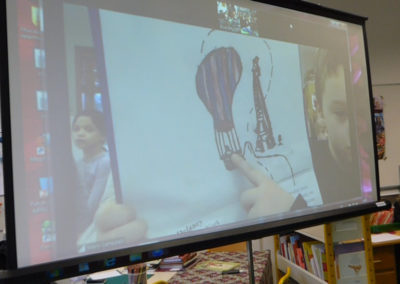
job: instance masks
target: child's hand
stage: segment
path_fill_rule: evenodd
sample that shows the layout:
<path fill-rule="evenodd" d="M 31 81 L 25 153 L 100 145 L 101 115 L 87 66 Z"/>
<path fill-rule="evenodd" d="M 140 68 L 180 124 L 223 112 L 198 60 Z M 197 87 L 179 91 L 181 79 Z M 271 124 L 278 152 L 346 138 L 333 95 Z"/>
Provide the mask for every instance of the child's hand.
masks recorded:
<path fill-rule="evenodd" d="M 96 213 L 94 221 L 97 233 L 97 241 L 111 240 L 120 238 L 124 238 L 126 242 L 137 242 L 145 238 L 147 230 L 147 223 L 143 220 L 136 219 L 136 213 L 134 209 L 125 205 L 119 204 L 112 200 L 107 202 L 100 207 Z"/>
<path fill-rule="evenodd" d="M 287 211 L 289 211 L 295 199 L 288 193 L 279 186 L 279 185 L 269 178 L 262 172 L 255 169 L 245 160 L 241 156 L 236 154 L 232 154 L 231 159 L 233 163 L 256 187 L 249 189 L 242 193 L 241 198 L 241 202 L 243 206 L 248 213 L 248 217 L 252 218 L 270 215 Z"/>

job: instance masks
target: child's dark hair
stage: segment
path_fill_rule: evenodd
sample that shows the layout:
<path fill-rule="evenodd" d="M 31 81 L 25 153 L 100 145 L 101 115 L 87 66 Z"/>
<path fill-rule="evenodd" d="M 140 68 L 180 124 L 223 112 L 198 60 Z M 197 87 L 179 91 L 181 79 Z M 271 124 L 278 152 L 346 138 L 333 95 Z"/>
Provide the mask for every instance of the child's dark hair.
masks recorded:
<path fill-rule="evenodd" d="M 102 112 L 95 110 L 84 110 L 77 113 L 74 118 L 73 121 L 72 125 L 76 125 L 75 124 L 78 118 L 83 116 L 88 117 L 90 117 L 93 123 L 99 131 L 101 134 L 101 135 L 105 137 L 107 133 L 106 128 L 105 120 L 104 115 Z"/>

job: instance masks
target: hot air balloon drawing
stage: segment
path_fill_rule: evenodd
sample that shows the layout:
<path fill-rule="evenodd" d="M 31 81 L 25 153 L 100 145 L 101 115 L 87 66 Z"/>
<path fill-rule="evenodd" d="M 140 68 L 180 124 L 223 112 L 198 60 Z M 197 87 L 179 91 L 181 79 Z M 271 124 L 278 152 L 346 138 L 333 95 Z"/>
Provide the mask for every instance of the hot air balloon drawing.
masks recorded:
<path fill-rule="evenodd" d="M 224 161 L 226 169 L 231 170 L 234 168 L 230 159 L 231 155 L 234 153 L 242 154 L 240 143 L 235 128 L 232 111 L 232 107 L 233 97 L 237 86 L 240 80 L 242 72 L 242 65 L 240 57 L 236 50 L 232 47 L 220 47 L 209 52 L 198 67 L 196 78 L 196 84 L 197 94 L 206 107 L 213 119 L 216 143 L 220 158 Z"/>
<path fill-rule="evenodd" d="M 234 166 L 231 160 L 231 154 L 236 153 L 245 158 L 247 149 L 256 159 L 262 159 L 283 158 L 289 167 L 294 185 L 295 183 L 293 170 L 287 157 L 283 154 L 266 152 L 276 147 L 276 142 L 273 134 L 272 127 L 261 86 L 260 79 L 260 75 L 259 56 L 253 57 L 253 64 L 251 72 L 253 73 L 253 99 L 257 125 L 254 131 L 257 136 L 255 143 L 256 148 L 253 147 L 254 142 L 249 141 L 245 141 L 242 149 L 235 127 L 232 110 L 232 105 L 235 92 L 242 75 L 242 61 L 236 49 L 232 47 L 220 47 L 209 52 L 202 61 L 198 67 L 196 75 L 196 84 L 197 94 L 211 115 L 213 119 L 215 139 L 220 159 L 224 161 L 225 168 L 228 170 L 233 170 Z M 266 171 L 269 172 L 267 168 L 265 166 Z"/>

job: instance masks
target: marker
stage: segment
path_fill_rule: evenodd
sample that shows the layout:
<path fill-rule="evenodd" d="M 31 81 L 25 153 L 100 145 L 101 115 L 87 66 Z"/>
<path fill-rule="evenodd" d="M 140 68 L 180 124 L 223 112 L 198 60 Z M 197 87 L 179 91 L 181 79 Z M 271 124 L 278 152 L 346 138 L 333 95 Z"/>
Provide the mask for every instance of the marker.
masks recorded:
<path fill-rule="evenodd" d="M 233 270 L 224 271 L 223 270 L 222 275 L 233 274 L 237 274 L 245 272 L 243 270 L 235 269 L 231 269 Z"/>

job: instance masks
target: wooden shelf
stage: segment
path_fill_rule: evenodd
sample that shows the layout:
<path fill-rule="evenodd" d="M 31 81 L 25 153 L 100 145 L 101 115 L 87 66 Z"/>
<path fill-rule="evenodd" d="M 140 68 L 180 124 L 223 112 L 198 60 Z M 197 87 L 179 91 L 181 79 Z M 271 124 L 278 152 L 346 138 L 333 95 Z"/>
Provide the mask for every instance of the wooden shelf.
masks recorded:
<path fill-rule="evenodd" d="M 303 235 L 307 236 L 323 243 L 325 243 L 324 230 L 324 225 L 317 225 L 319 226 L 309 227 L 304 229 L 298 230 L 296 231 Z"/>
<path fill-rule="evenodd" d="M 331 223 L 298 230 L 296 232 L 300 234 L 323 243 L 325 247 L 327 272 L 326 277 L 329 283 L 337 284 L 358 283 L 363 283 L 376 284 L 375 279 L 370 231 L 369 226 L 369 215 L 337 221 Z M 365 261 L 366 269 L 365 275 L 351 275 L 351 277 L 342 278 L 338 279 L 336 274 L 335 253 L 334 249 L 336 245 L 344 245 L 347 243 L 354 243 L 357 242 L 363 242 L 364 248 L 364 253 L 362 257 Z M 288 266 L 292 269 L 291 278 L 300 283 L 327 283 L 327 282 L 285 258 L 278 253 L 280 249 L 280 240 L 279 236 L 275 236 L 275 246 L 277 275 L 286 271 Z"/>
<path fill-rule="evenodd" d="M 305 270 L 289 260 L 278 254 L 277 257 L 277 265 L 279 269 L 280 270 L 284 272 L 287 270 L 287 266 L 291 268 L 291 275 L 290 277 L 300 283 L 315 284 L 324 284 L 328 283 L 326 282 L 315 275 Z"/>

